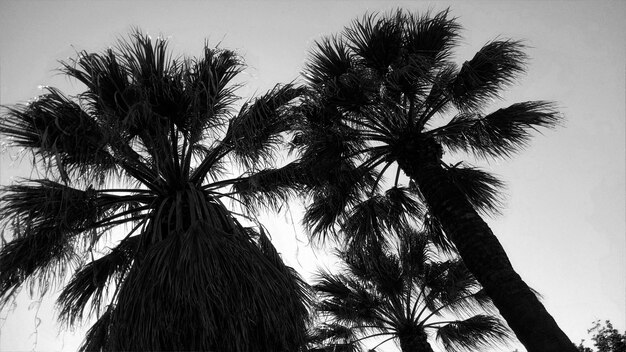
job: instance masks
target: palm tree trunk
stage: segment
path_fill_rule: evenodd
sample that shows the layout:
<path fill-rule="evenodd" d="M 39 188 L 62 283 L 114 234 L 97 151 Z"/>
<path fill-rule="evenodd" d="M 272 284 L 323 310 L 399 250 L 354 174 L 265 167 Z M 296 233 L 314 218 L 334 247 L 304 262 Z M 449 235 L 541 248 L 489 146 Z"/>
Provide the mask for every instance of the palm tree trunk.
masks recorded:
<path fill-rule="evenodd" d="M 528 286 L 514 270 L 501 244 L 488 226 L 459 190 L 448 178 L 438 158 L 434 159 L 432 153 L 414 153 L 411 157 L 399 158 L 398 163 L 405 173 L 416 182 L 419 189 L 432 213 L 439 221 L 448 237 L 455 245 L 466 266 L 481 284 L 519 340 L 529 352 L 560 351 L 578 351 Z"/>
<path fill-rule="evenodd" d="M 402 352 L 434 352 L 427 340 L 427 336 L 424 332 L 419 334 L 404 334 L 399 336 L 400 346 Z"/>

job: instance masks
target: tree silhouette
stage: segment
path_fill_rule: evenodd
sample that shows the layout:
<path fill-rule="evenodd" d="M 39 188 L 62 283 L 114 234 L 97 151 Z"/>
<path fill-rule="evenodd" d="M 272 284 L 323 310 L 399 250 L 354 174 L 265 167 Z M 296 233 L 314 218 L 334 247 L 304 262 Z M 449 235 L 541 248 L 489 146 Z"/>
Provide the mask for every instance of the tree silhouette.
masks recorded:
<path fill-rule="evenodd" d="M 553 104 L 543 101 L 525 101 L 486 114 L 487 106 L 525 70 L 524 44 L 513 40 L 493 40 L 482 47 L 472 59 L 457 67 L 451 60 L 452 50 L 458 42 L 460 26 L 446 11 L 435 14 L 416 15 L 399 10 L 385 15 L 371 14 L 354 21 L 340 33 L 318 41 L 310 56 L 303 74 L 309 89 L 294 142 L 300 150 L 302 163 L 311 166 L 319 182 L 310 193 L 311 202 L 305 215 L 305 222 L 313 233 L 323 238 L 334 233 L 337 225 L 365 195 L 378 193 L 383 185 L 402 186 L 401 171 L 410 179 L 410 184 L 420 195 L 432 216 L 431 223 L 442 229 L 446 239 L 455 246 L 467 267 L 484 288 L 519 339 L 529 351 L 575 351 L 575 347 L 561 330 L 532 291 L 514 270 L 501 244 L 479 213 L 499 210 L 496 191 L 501 182 L 486 172 L 469 166 L 464 162 L 450 165 L 443 160 L 444 151 L 468 153 L 482 159 L 509 157 L 526 145 L 535 129 L 553 127 L 561 120 Z M 393 183 L 380 181 L 393 164 L 397 166 Z"/>
<path fill-rule="evenodd" d="M 328 319 L 325 337 L 330 341 L 340 339 L 343 345 L 359 346 L 357 342 L 372 337 L 380 337 L 383 343 L 389 340 L 395 340 L 403 352 L 420 351 L 433 351 L 430 343 L 439 342 L 446 351 L 471 351 L 501 345 L 510 339 L 510 330 L 492 313 L 495 309 L 484 292 L 459 259 L 437 260 L 425 233 L 404 230 L 396 247 L 389 245 L 377 252 L 371 251 L 365 255 L 347 252 L 341 253 L 345 269 L 338 273 L 321 272 L 314 287 L 319 297 L 317 312 Z"/>
<path fill-rule="evenodd" d="M 266 181 L 273 177 L 272 156 L 290 122 L 293 102 L 302 92 L 291 84 L 279 85 L 235 110 L 239 98 L 235 94 L 243 62 L 233 51 L 205 46 L 200 58 L 173 57 L 164 39 L 153 40 L 137 31 L 101 53 L 80 52 L 75 60 L 63 63 L 62 72 L 86 86 L 78 96 L 66 96 L 56 88 L 45 88 L 45 93 L 27 104 L 7 107 L 0 120 L 0 131 L 13 145 L 31 152 L 36 160 L 39 178 L 27 179 L 2 188 L 0 215 L 14 237 L 0 249 L 0 303 L 5 304 L 28 281 L 45 292 L 52 285 L 62 283 L 67 271 L 76 270 L 58 298 L 59 319 L 72 327 L 88 316 L 98 315 L 80 350 L 202 350 L 225 351 L 294 351 L 306 341 L 308 286 L 280 258 L 261 225 L 246 222 L 224 203 L 224 199 L 276 199 L 284 190 L 279 189 L 267 198 L 260 193 L 273 191 Z M 235 164 L 246 170 L 242 176 L 228 177 Z"/>
<path fill-rule="evenodd" d="M 593 333 L 591 339 L 594 343 L 594 346 L 597 350 L 597 352 L 622 352 L 626 351 L 626 333 L 620 334 L 618 330 L 613 327 L 612 323 L 608 319 L 602 325 L 599 319 L 594 323 L 592 328 L 588 329 L 588 333 Z M 578 347 L 579 352 L 593 352 L 592 348 L 584 347 L 581 341 Z"/>

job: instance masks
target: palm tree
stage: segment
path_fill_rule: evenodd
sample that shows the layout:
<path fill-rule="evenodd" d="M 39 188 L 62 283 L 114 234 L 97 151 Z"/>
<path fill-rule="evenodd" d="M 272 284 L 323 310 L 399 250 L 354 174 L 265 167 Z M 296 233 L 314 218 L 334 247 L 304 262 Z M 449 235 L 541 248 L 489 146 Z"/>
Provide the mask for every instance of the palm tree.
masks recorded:
<path fill-rule="evenodd" d="M 419 193 L 433 218 L 456 248 L 467 267 L 484 288 L 519 339 L 529 351 L 574 351 L 575 347 L 512 266 L 501 244 L 481 216 L 482 211 L 499 209 L 492 197 L 500 181 L 487 173 L 464 163 L 450 165 L 443 161 L 444 152 L 464 152 L 483 159 L 509 157 L 526 145 L 535 129 L 556 126 L 560 118 L 552 103 L 542 101 L 526 101 L 486 113 L 487 104 L 491 102 L 524 71 L 526 57 L 523 43 L 511 40 L 494 40 L 483 46 L 472 59 L 458 67 L 450 59 L 453 47 L 457 44 L 460 27 L 447 11 L 419 16 L 399 10 L 385 15 L 372 14 L 355 21 L 338 35 L 325 38 L 317 42 L 303 74 L 310 92 L 302 107 L 302 117 L 293 142 L 300 148 L 302 164 L 311 166 L 318 181 L 310 197 L 312 201 L 305 215 L 305 222 L 313 233 L 323 238 L 335 231 L 336 225 L 364 194 L 375 194 L 382 184 L 401 185 L 400 170 L 408 177 L 410 185 Z M 393 183 L 381 181 L 383 174 L 397 167 Z"/>
<path fill-rule="evenodd" d="M 80 350 L 197 350 L 230 351 L 294 351 L 306 341 L 308 288 L 295 271 L 283 263 L 262 226 L 246 220 L 225 204 L 224 199 L 267 199 L 257 195 L 268 189 L 273 200 L 284 190 L 271 191 L 266 184 L 273 176 L 272 155 L 289 123 L 293 102 L 302 92 L 291 84 L 279 85 L 235 111 L 237 78 L 244 65 L 235 52 L 206 45 L 200 58 L 172 57 L 164 39 L 153 40 L 137 31 L 101 53 L 80 52 L 77 59 L 63 63 L 62 72 L 84 84 L 85 92 L 71 97 L 54 88 L 45 88 L 45 93 L 29 103 L 6 108 L 0 120 L 0 131 L 16 146 L 31 152 L 37 161 L 38 177 L 3 187 L 0 214 L 14 238 L 0 249 L 0 304 L 5 305 L 26 282 L 38 286 L 44 294 L 49 286 L 62 283 L 67 271 L 76 269 L 58 297 L 59 319 L 71 327 L 87 317 L 98 315 Z M 235 164 L 247 171 L 239 177 L 229 177 L 228 169 Z"/>
<path fill-rule="evenodd" d="M 350 340 L 356 342 L 373 337 L 388 337 L 379 344 L 395 339 L 403 352 L 424 351 L 433 351 L 429 341 L 438 340 L 447 351 L 473 351 L 504 343 L 510 338 L 510 331 L 499 319 L 493 316 L 491 302 L 480 286 L 459 259 L 436 260 L 425 233 L 405 230 L 395 250 L 388 248 L 374 253 L 370 251 L 364 255 L 354 255 L 343 252 L 344 271 L 337 274 L 322 271 L 314 287 L 320 298 L 317 308 L 319 313 L 327 316 L 331 326 L 341 326 L 362 337 Z M 333 331 L 343 332 L 336 327 Z"/>

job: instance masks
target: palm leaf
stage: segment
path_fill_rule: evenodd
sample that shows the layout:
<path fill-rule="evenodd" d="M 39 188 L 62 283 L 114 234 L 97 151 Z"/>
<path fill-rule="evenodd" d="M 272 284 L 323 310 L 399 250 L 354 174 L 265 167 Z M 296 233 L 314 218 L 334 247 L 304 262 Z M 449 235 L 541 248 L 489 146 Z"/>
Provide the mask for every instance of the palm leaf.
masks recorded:
<path fill-rule="evenodd" d="M 326 340 L 356 340 L 355 330 L 349 327 L 334 323 L 329 324 L 324 324 L 315 327 L 309 335 L 310 341 L 316 343 L 322 343 Z"/>
<path fill-rule="evenodd" d="M 5 217 L 5 221 L 12 226 L 15 235 L 14 239 L 3 247 L 0 252 L 0 297 L 8 298 L 12 292 L 23 284 L 28 278 L 38 276 L 43 291 L 56 276 L 58 280 L 62 279 L 69 263 L 76 259 L 75 250 L 92 246 L 107 229 L 106 222 L 99 226 L 95 226 L 100 220 L 113 216 L 115 210 L 121 206 L 117 201 L 117 196 L 98 196 L 93 189 L 83 191 L 49 180 L 33 180 L 5 187 L 1 199 L 0 211 Z"/>
<path fill-rule="evenodd" d="M 351 53 L 348 47 L 343 41 L 336 37 L 326 37 L 315 43 L 315 47 L 310 54 L 311 58 L 307 63 L 304 70 L 303 75 L 308 81 L 314 84 L 320 84 L 338 79 L 342 75 L 349 72 L 352 67 Z"/>
<path fill-rule="evenodd" d="M 113 49 L 108 49 L 100 54 L 96 53 L 80 52 L 77 59 L 73 59 L 68 62 L 62 62 L 61 72 L 76 79 L 87 87 L 87 91 L 81 94 L 90 110 L 101 117 L 105 118 L 106 123 L 114 126 L 122 123 L 134 106 L 140 100 L 140 92 L 131 85 L 128 69 L 125 64 Z M 128 126 L 132 129 L 137 129 L 139 126 Z"/>
<path fill-rule="evenodd" d="M 366 65 L 373 68 L 380 74 L 384 74 L 397 58 L 402 46 L 402 35 L 403 15 L 400 10 L 394 14 L 379 19 L 376 14 L 372 14 L 366 15 L 360 20 L 353 21 L 350 27 L 346 28 L 344 34 L 352 51 L 362 59 Z"/>
<path fill-rule="evenodd" d="M 521 42 L 510 40 L 495 40 L 488 43 L 479 50 L 471 60 L 464 63 L 457 76 L 449 88 L 453 101 L 458 108 L 465 111 L 476 109 L 493 99 L 498 97 L 501 90 L 512 83 L 525 69 L 526 55 L 522 50 L 526 48 Z"/>
<path fill-rule="evenodd" d="M 449 14 L 449 10 L 445 10 L 438 13 L 433 16 L 428 12 L 420 16 L 410 13 L 405 15 L 406 30 L 404 47 L 406 48 L 410 56 L 418 56 L 421 60 L 425 60 L 429 65 L 434 66 L 445 61 L 450 57 L 452 48 L 457 44 L 459 36 L 460 25 L 456 22 L 456 18 L 448 18 Z"/>
<path fill-rule="evenodd" d="M 280 140 L 279 134 L 286 131 L 291 126 L 292 113 L 289 108 L 291 103 L 303 93 L 302 89 L 289 84 L 284 86 L 277 85 L 269 92 L 253 101 L 244 104 L 238 115 L 230 121 L 230 125 L 227 135 L 233 150 L 235 159 L 248 169 L 254 169 L 270 161 Z"/>
<path fill-rule="evenodd" d="M 364 265 L 361 270 L 367 273 L 367 280 L 375 289 L 377 294 L 381 297 L 389 297 L 396 298 L 401 296 L 405 291 L 406 284 L 404 280 L 404 272 L 399 259 L 395 254 L 389 254 L 382 251 L 378 253 L 372 253 L 368 263 L 364 261 Z M 351 265 L 350 269 L 354 268 Z"/>
<path fill-rule="evenodd" d="M 377 309 L 381 304 L 379 299 L 356 281 L 344 275 L 334 275 L 323 271 L 318 274 L 318 277 L 313 287 L 321 299 L 317 305 L 317 311 L 326 314 L 330 314 L 337 323 L 344 325 L 360 325 L 364 323 L 370 323 L 374 324 L 378 323 L 378 316 Z"/>
<path fill-rule="evenodd" d="M 89 352 L 106 350 L 109 339 L 109 332 L 111 328 L 111 318 L 114 313 L 114 308 L 109 307 L 90 328 L 87 333 L 83 342 L 79 348 L 79 352 Z"/>
<path fill-rule="evenodd" d="M 85 309 L 88 303 L 91 302 L 91 308 L 89 311 L 89 316 L 98 311 L 106 301 L 105 290 L 113 279 L 120 280 L 130 267 L 132 261 L 135 253 L 139 246 L 140 236 L 134 236 L 124 240 L 109 253 L 98 259 L 84 266 L 81 270 L 76 272 L 71 280 L 64 288 L 57 300 L 57 305 L 60 309 L 59 318 L 71 326 L 82 320 Z"/>
<path fill-rule="evenodd" d="M 431 289 L 430 296 L 445 303 L 454 301 L 459 298 L 472 294 L 480 288 L 478 283 L 460 260 L 459 259 L 449 260 L 436 264 L 438 267 L 434 271 L 432 267 L 425 279 L 429 288 Z"/>
<path fill-rule="evenodd" d="M 130 204 L 136 199 L 98 193 L 90 186 L 85 190 L 81 190 L 53 181 L 45 179 L 25 181 L 1 188 L 3 194 L 0 198 L 0 211 L 5 216 L 5 220 L 9 219 L 16 220 L 20 218 L 29 220 L 33 225 L 46 224 L 82 231 L 89 228 L 96 220 L 112 214 L 112 212 L 124 204 Z"/>
<path fill-rule="evenodd" d="M 464 320 L 453 322 L 441 327 L 437 331 L 437 338 L 443 345 L 447 351 L 457 352 L 466 351 L 473 351 L 500 345 L 505 345 L 512 336 L 510 331 L 505 324 L 495 317 L 483 315 L 477 315 Z"/>
<path fill-rule="evenodd" d="M 413 280 L 423 275 L 427 263 L 431 262 L 434 254 L 430 246 L 430 238 L 424 233 L 416 231 L 405 231 L 402 235 L 398 251 L 398 257 L 401 263 L 403 276 L 407 283 L 413 284 Z"/>
<path fill-rule="evenodd" d="M 441 252 L 446 255 L 451 255 L 452 253 L 456 253 L 456 249 L 454 245 L 450 242 L 441 225 L 437 219 L 433 216 L 427 213 L 424 217 L 423 226 L 423 230 L 430 240 L 433 245 Z"/>
<path fill-rule="evenodd" d="M 506 108 L 500 109 L 486 116 L 477 116 L 473 114 L 459 114 L 446 125 L 428 132 L 445 146 L 454 151 L 468 151 L 479 157 L 486 158 L 507 157 L 526 146 L 532 134 L 530 133 L 541 127 L 551 128 L 557 125 L 561 118 L 552 103 L 543 101 L 530 101 L 514 104 Z"/>
<path fill-rule="evenodd" d="M 46 88 L 47 93 L 39 97 L 28 105 L 19 105 L 8 109 L 8 113 L 0 118 L 0 133 L 10 137 L 12 145 L 29 149 L 46 160 L 55 163 L 59 171 L 63 175 L 71 171 L 83 174 L 88 172 L 98 176 L 114 167 L 112 155 L 107 151 L 107 135 L 95 120 L 76 103 L 66 97 L 59 91 L 53 88 Z"/>
<path fill-rule="evenodd" d="M 447 169 L 447 175 L 456 186 L 465 196 L 472 206 L 476 209 L 485 213 L 491 213 L 500 214 L 502 207 L 502 200 L 500 194 L 500 190 L 504 187 L 504 183 L 491 174 L 476 168 L 470 167 L 463 167 L 456 165 Z"/>
<path fill-rule="evenodd" d="M 346 211 L 360 201 L 364 189 L 371 189 L 374 182 L 373 173 L 356 168 L 350 162 L 342 162 L 334 165 L 318 165 L 311 173 L 312 180 L 320 182 L 320 186 L 313 189 L 311 205 L 306 209 L 303 218 L 303 223 L 314 235 L 323 240 L 330 235 L 337 237 L 333 227 L 347 215 Z"/>
<path fill-rule="evenodd" d="M 276 169 L 268 168 L 250 175 L 237 179 L 233 184 L 233 191 L 239 198 L 247 209 L 256 209 L 260 207 L 267 207 L 277 211 L 287 204 L 289 198 L 315 181 L 309 179 L 308 172 L 299 162 L 293 162 Z"/>
<path fill-rule="evenodd" d="M 456 44 L 460 27 L 453 19 L 448 19 L 448 11 L 446 10 L 432 16 L 430 12 L 420 15 L 409 13 L 402 13 L 401 17 L 403 28 L 403 49 L 400 56 L 401 60 L 393 65 L 393 69 L 388 73 L 386 78 L 387 96 L 390 97 L 396 94 L 395 101 L 400 102 L 398 92 L 402 93 L 415 103 L 428 93 L 428 89 L 433 87 L 439 68 L 446 65 L 448 59 L 451 55 L 451 49 Z"/>
<path fill-rule="evenodd" d="M 0 250 L 0 306 L 3 306 L 23 283 L 30 278 L 35 280 L 41 292 L 45 293 L 51 284 L 62 281 L 68 269 L 70 263 L 77 260 L 71 237 L 65 230 L 50 226 L 40 226 L 34 232 L 27 224 L 23 227 L 18 227 L 13 230 L 17 233 L 16 238 L 4 245 Z"/>
<path fill-rule="evenodd" d="M 185 129 L 189 134 L 191 143 L 194 144 L 209 132 L 216 128 L 222 127 L 231 112 L 230 106 L 236 101 L 235 90 L 240 86 L 231 82 L 243 70 L 243 63 L 235 52 L 223 49 L 210 48 L 205 43 L 204 56 L 189 63 L 183 77 L 186 91 L 191 100 L 191 113 L 189 126 Z"/>

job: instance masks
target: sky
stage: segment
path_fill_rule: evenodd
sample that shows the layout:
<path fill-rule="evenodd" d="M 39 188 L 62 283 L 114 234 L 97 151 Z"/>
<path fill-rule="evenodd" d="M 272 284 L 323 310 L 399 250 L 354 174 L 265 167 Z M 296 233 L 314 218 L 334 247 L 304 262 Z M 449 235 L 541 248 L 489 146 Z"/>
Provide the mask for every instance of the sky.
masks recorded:
<path fill-rule="evenodd" d="M 99 51 L 111 45 L 133 27 L 139 27 L 153 36 L 162 35 L 169 38 L 174 53 L 190 55 L 199 54 L 204 42 L 235 50 L 244 57 L 248 66 L 244 74 L 247 84 L 238 93 L 244 97 L 263 92 L 277 83 L 297 80 L 308 52 L 317 38 L 335 33 L 367 11 L 386 11 L 400 7 L 415 12 L 450 10 L 464 29 L 454 60 L 459 63 L 470 59 L 483 44 L 497 37 L 525 40 L 530 61 L 527 74 L 503 94 L 503 100 L 494 102 L 493 109 L 528 100 L 550 100 L 556 103 L 564 117 L 563 126 L 537 135 L 526 150 L 512 158 L 478 164 L 507 182 L 505 207 L 500 215 L 487 220 L 506 250 L 516 270 L 528 284 L 542 294 L 544 304 L 566 334 L 576 343 L 587 336 L 587 330 L 595 319 L 610 319 L 620 331 L 626 329 L 626 256 L 625 125 L 626 1 L 465 1 L 461 2 L 393 1 L 176 1 L 22 1 L 2 0 L 0 4 L 0 104 L 7 105 L 26 101 L 41 93 L 39 85 L 54 86 L 75 94 L 81 87 L 55 72 L 59 61 L 75 56 L 77 50 Z M 75 351 L 88 325 L 72 333 L 59 329 L 53 312 L 54 292 L 40 302 L 29 298 L 25 288 L 13 309 L 0 311 L 0 351 Z M 323 248 L 313 251 L 299 225 L 300 205 L 294 204 L 289 212 L 277 215 L 263 214 L 260 220 L 272 231 L 274 243 L 286 262 L 307 277 L 329 259 Z M 29 176 L 29 162 L 14 160 L 15 151 L 6 150 L 1 154 L 0 185 L 9 185 L 17 176 Z M 385 350 L 394 351 L 392 343 Z"/>

